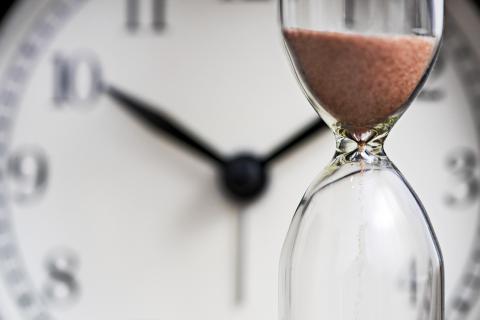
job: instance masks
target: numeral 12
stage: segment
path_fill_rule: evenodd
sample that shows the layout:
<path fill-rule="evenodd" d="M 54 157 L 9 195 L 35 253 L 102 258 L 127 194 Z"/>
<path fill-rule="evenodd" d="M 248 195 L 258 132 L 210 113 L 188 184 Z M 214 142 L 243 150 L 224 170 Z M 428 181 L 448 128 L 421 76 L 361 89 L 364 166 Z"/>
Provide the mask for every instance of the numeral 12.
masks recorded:
<path fill-rule="evenodd" d="M 158 32 L 164 30 L 166 26 L 166 0 L 149 0 L 151 3 L 151 8 L 152 16 L 151 25 L 153 29 Z M 126 26 L 129 31 L 137 31 L 140 26 L 141 7 L 140 6 L 141 2 L 145 2 L 145 0 L 126 0 Z"/>

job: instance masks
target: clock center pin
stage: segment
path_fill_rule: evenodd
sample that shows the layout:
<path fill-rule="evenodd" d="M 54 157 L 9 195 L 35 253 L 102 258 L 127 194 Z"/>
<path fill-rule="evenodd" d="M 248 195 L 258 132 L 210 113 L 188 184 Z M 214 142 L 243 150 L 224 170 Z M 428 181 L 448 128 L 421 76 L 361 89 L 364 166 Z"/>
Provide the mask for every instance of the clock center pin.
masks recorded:
<path fill-rule="evenodd" d="M 228 160 L 223 168 L 221 179 L 229 195 L 238 200 L 245 201 L 250 201 L 258 197 L 266 188 L 268 181 L 265 165 L 259 157 L 248 153 L 241 153 Z"/>

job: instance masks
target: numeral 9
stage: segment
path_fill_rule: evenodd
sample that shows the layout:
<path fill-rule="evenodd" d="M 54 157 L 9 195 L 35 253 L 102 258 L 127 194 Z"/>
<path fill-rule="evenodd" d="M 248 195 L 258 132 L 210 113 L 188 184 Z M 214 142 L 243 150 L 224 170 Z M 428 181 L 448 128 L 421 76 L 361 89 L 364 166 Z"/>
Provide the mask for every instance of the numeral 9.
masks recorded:
<path fill-rule="evenodd" d="M 48 181 L 48 170 L 49 172 L 48 162 L 45 153 L 38 148 L 32 147 L 23 148 L 13 152 L 8 159 L 7 164 L 7 175 L 9 182 L 9 186 L 11 186 L 14 199 L 18 202 L 23 203 L 28 202 L 35 199 L 45 191 Z"/>

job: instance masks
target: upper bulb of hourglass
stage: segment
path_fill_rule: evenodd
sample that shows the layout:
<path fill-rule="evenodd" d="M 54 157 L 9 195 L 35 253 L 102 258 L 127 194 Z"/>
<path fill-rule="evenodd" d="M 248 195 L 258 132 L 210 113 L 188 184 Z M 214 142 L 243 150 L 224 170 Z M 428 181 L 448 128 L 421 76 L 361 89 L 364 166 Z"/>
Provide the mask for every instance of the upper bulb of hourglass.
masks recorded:
<path fill-rule="evenodd" d="M 282 29 L 287 49 L 299 81 L 311 103 L 330 127 L 335 130 L 341 129 L 356 140 L 361 140 L 372 131 L 388 131 L 410 104 L 423 84 L 437 51 L 439 39 L 442 31 L 439 22 L 432 18 L 429 12 L 429 1 L 415 0 L 392 1 L 376 0 L 294 0 L 283 0 L 282 5 Z"/>

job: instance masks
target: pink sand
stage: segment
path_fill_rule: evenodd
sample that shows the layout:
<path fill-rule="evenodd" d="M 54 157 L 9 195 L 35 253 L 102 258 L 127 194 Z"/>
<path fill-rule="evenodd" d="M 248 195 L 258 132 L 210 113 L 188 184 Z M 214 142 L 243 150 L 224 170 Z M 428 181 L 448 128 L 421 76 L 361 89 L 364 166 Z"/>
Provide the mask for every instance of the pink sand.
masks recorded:
<path fill-rule="evenodd" d="M 285 29 L 284 34 L 291 54 L 294 59 L 298 69 L 310 91 L 322 106 L 328 112 L 345 127 L 350 129 L 369 128 L 385 121 L 407 102 L 416 88 L 431 60 L 434 48 L 433 38 L 418 36 L 370 36 L 340 33 L 312 31 L 300 29 Z"/>

